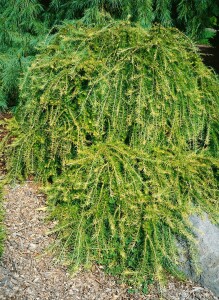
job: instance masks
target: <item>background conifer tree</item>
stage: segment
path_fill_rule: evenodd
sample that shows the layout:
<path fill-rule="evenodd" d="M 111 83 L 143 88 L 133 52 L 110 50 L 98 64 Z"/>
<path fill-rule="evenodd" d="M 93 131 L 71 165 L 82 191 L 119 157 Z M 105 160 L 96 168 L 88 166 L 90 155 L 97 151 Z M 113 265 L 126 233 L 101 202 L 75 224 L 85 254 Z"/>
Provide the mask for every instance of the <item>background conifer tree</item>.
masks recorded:
<path fill-rule="evenodd" d="M 10 0 L 8 1 L 3 1 L 0 10 L 0 107 L 13 106 L 17 103 L 18 95 L 18 85 L 20 76 L 24 71 L 36 53 L 36 47 L 38 43 L 44 36 L 47 31 L 46 29 L 45 22 L 43 22 L 43 7 L 38 0 L 29 0 L 25 1 L 21 0 Z"/>
<path fill-rule="evenodd" d="M 200 1 L 194 0 L 116 0 L 118 1 L 110 0 L 97 0 L 93 1 L 87 0 L 76 0 L 72 1 L 68 0 L 51 0 L 50 9 L 56 12 L 56 20 L 70 19 L 75 18 L 80 18 L 84 16 L 93 16 L 93 20 L 98 19 L 97 15 L 100 11 L 109 13 L 114 19 L 125 19 L 130 18 L 132 21 L 139 22 L 146 27 L 151 26 L 153 22 L 159 23 L 165 26 L 173 26 L 178 27 L 189 35 L 195 38 L 203 37 L 205 28 L 211 26 L 211 22 L 210 18 L 214 16 L 218 16 L 219 10 L 219 6 L 216 0 L 204 0 Z M 87 12 L 88 9 L 90 13 Z"/>

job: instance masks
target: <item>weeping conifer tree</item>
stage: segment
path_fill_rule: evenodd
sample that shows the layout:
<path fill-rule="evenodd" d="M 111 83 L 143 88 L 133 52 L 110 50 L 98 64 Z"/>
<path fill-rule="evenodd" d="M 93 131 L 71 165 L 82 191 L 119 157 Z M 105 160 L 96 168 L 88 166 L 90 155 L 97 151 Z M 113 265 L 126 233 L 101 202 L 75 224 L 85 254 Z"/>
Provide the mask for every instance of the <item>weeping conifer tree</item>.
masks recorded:
<path fill-rule="evenodd" d="M 217 76 L 204 66 L 193 44 L 186 36 L 175 29 L 166 29 L 159 26 L 146 30 L 141 26 L 126 22 L 111 22 L 99 27 L 82 26 L 81 22 L 60 27 L 58 33 L 43 46 L 25 75 L 21 88 L 22 98 L 14 118 L 8 122 L 9 135 L 5 139 L 14 139 L 7 149 L 9 173 L 20 178 L 33 174 L 42 181 L 48 182 L 46 189 L 51 216 L 59 221 L 57 227 L 58 237 L 63 254 L 67 251 L 72 266 L 77 267 L 81 265 L 89 266 L 95 262 L 104 265 L 111 274 L 116 274 L 130 282 L 141 285 L 151 277 L 160 280 L 167 271 L 179 276 L 176 240 L 180 238 L 186 241 L 194 254 L 194 238 L 189 221 L 190 214 L 205 212 L 214 220 L 218 221 L 218 141 L 219 97 Z"/>

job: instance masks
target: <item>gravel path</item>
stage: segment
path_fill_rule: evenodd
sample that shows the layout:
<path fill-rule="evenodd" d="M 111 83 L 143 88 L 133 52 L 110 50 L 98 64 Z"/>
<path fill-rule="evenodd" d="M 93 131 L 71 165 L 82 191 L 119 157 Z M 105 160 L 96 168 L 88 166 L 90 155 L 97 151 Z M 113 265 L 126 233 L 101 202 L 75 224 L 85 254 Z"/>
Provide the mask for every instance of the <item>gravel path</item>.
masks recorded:
<path fill-rule="evenodd" d="M 61 264 L 56 262 L 55 258 L 48 250 L 49 245 L 53 242 L 53 237 L 47 235 L 48 230 L 52 228 L 54 224 L 45 222 L 46 216 L 44 198 L 40 195 L 36 186 L 32 183 L 27 183 L 22 186 L 18 185 L 7 188 L 5 198 L 7 238 L 5 245 L 5 253 L 0 264 L 0 299 L 8 300 L 12 299 L 21 300 L 105 300 L 150 300 L 159 299 L 157 291 L 154 287 L 147 296 L 137 294 L 133 295 L 129 294 L 125 286 L 119 285 L 115 282 L 114 278 L 107 276 L 97 267 L 93 268 L 92 272 L 81 272 L 73 277 L 69 275 L 66 269 Z M 167 288 L 162 290 L 162 299 L 175 300 L 216 300 L 212 293 L 205 289 L 190 282 L 182 283 L 173 280 L 168 284 Z"/>

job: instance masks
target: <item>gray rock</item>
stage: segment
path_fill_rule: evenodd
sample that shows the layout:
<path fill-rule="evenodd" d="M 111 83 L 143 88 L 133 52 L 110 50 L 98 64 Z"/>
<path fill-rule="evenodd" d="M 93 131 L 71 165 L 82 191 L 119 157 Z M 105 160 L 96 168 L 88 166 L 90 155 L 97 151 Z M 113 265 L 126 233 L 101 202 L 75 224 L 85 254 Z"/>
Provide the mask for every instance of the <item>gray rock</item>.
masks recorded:
<path fill-rule="evenodd" d="M 199 275 L 195 273 L 189 260 L 187 255 L 185 255 L 185 245 L 180 244 L 183 249 L 182 255 L 180 258 L 181 268 L 186 274 L 189 278 L 205 287 L 209 288 L 215 295 L 219 297 L 219 227 L 216 225 L 211 223 L 207 215 L 205 215 L 202 217 L 195 215 L 190 218 L 190 219 L 194 227 L 194 231 L 197 239 L 198 255 L 201 272 Z"/>
<path fill-rule="evenodd" d="M 32 243 L 30 243 L 29 248 L 31 251 L 35 251 L 37 247 L 37 245 Z"/>

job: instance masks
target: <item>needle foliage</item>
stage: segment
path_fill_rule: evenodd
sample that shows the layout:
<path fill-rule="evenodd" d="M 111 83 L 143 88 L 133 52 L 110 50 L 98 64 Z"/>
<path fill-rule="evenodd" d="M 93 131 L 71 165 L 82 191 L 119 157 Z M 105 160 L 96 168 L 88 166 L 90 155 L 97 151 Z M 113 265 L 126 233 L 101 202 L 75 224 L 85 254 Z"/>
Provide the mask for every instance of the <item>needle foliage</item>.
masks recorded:
<path fill-rule="evenodd" d="M 219 102 L 218 79 L 209 69 L 204 66 L 191 41 L 176 29 L 168 29 L 158 26 L 145 31 L 141 26 L 119 21 L 110 23 L 104 27 L 87 27 L 77 23 L 61 26 L 57 34 L 46 42 L 24 76 L 21 88 L 22 97 L 14 118 L 8 121 L 9 134 L 4 140 L 12 139 L 11 145 L 6 149 L 8 169 L 12 176 L 25 177 L 32 173 L 43 181 L 48 181 L 46 192 L 52 217 L 58 220 L 57 230 L 63 251 L 68 253 L 74 267 L 81 265 L 89 266 L 94 262 L 105 265 L 108 271 L 118 275 L 132 283 L 143 284 L 151 275 L 160 280 L 167 271 L 179 275 L 176 242 L 180 238 L 186 240 L 190 248 L 194 249 L 194 239 L 188 218 L 193 213 L 207 212 L 214 220 L 218 220 L 218 136 Z"/>
<path fill-rule="evenodd" d="M 11 107 L 17 105 L 19 94 L 19 90 L 18 86 L 21 75 L 24 72 L 36 53 L 36 46 L 40 40 L 42 40 L 45 35 L 47 29 L 46 24 L 41 16 L 43 12 L 43 6 L 36 0 L 7 0 L 9 1 L 1 0 L 0 9 L 0 110 L 5 110 L 8 106 Z"/>
<path fill-rule="evenodd" d="M 204 29 L 211 26 L 211 22 L 210 18 L 218 16 L 219 12 L 219 7 L 217 1 L 213 0 L 204 0 L 200 1 L 194 0 L 119 0 L 97 0 L 93 1 L 87 0 L 77 0 L 73 1 L 69 0 L 50 0 L 50 10 L 56 13 L 56 21 L 62 19 L 75 19 L 84 17 L 88 23 L 94 22 L 95 24 L 99 22 L 99 13 L 106 13 L 110 14 L 112 18 L 125 20 L 129 17 L 131 21 L 140 23 L 144 27 L 150 27 L 154 22 L 162 24 L 164 26 L 172 26 L 177 27 L 186 32 L 190 36 L 197 38 L 203 37 L 204 33 Z"/>
<path fill-rule="evenodd" d="M 70 263 L 76 269 L 83 265 L 90 267 L 94 261 L 105 266 L 106 270 L 112 274 L 116 275 L 132 284 L 143 286 L 148 279 L 152 277 L 156 280 L 161 281 L 167 272 L 180 276 L 179 258 L 176 241 L 180 238 L 187 241 L 194 264 L 193 267 L 196 271 L 194 238 L 189 218 L 192 213 L 204 211 L 213 216 L 218 217 L 218 185 L 212 169 L 214 165 L 218 169 L 218 162 L 210 159 L 203 154 L 198 155 L 192 152 L 183 153 L 176 151 L 172 153 L 166 149 L 142 150 L 137 148 L 133 149 L 123 144 L 124 143 L 99 143 L 79 151 L 77 159 L 69 161 L 65 170 L 62 175 L 58 177 L 52 185 L 47 186 L 46 192 L 52 217 L 59 221 L 57 228 L 58 236 L 61 245 L 61 252 L 67 250 Z"/>
<path fill-rule="evenodd" d="M 207 42 L 209 38 L 213 36 L 215 31 L 209 30 L 217 20 L 219 13 L 219 6 L 217 1 L 207 0 L 198 1 L 196 0 L 134 0 L 97 0 L 93 1 L 87 0 L 7 0 L 1 0 L 0 11 L 0 110 L 2 110 L 16 106 L 19 98 L 19 86 L 20 78 L 36 55 L 38 46 L 41 41 L 45 39 L 46 35 L 57 30 L 52 26 L 62 23 L 65 20 L 76 20 L 80 19 L 86 24 L 101 24 L 104 19 L 130 20 L 138 23 L 147 28 L 151 27 L 153 23 L 158 23 L 166 27 L 172 26 L 178 28 L 196 40 Z"/>
<path fill-rule="evenodd" d="M 12 163 L 13 171 L 18 174 L 35 172 L 41 177 L 56 174 L 61 171 L 65 161 L 77 154 L 78 149 L 98 142 L 118 140 L 132 147 L 144 148 L 148 145 L 154 146 L 177 147 L 183 150 L 190 150 L 199 151 L 206 148 L 215 156 L 218 152 L 218 79 L 211 71 L 204 66 L 192 43 L 185 36 L 174 29 L 166 29 L 159 27 L 155 27 L 148 31 L 140 27 L 118 22 L 99 29 L 78 27 L 70 24 L 62 27 L 57 35 L 41 51 L 26 74 L 21 89 L 23 99 L 18 108 L 15 117 L 12 121 L 11 135 L 17 137 L 11 147 L 12 157 L 17 161 Z"/>

